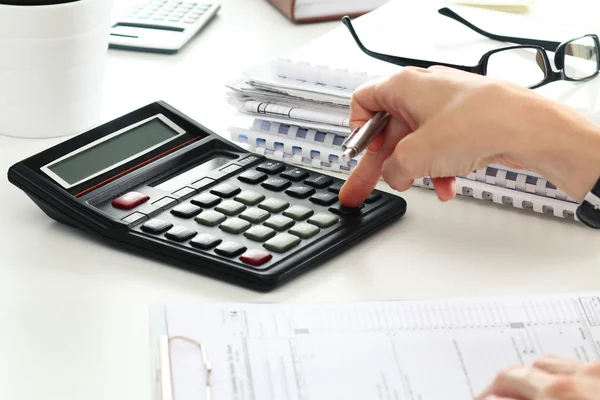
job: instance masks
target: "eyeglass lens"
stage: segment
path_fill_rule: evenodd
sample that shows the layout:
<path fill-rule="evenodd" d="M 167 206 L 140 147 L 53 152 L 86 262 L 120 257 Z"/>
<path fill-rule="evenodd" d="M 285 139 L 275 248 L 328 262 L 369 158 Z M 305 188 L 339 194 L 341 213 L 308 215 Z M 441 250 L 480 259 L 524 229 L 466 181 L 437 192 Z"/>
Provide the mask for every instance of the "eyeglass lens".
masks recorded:
<path fill-rule="evenodd" d="M 588 78 L 595 74 L 598 70 L 598 49 L 595 40 L 591 37 L 588 36 L 569 42 L 565 47 L 564 72 L 566 77 L 578 80 Z"/>
<path fill-rule="evenodd" d="M 540 83 L 544 80 L 548 73 L 543 57 L 538 49 L 528 48 L 509 48 L 491 54 L 488 60 L 487 70 L 486 75 L 491 78 L 510 82 L 527 87 L 532 87 Z"/>

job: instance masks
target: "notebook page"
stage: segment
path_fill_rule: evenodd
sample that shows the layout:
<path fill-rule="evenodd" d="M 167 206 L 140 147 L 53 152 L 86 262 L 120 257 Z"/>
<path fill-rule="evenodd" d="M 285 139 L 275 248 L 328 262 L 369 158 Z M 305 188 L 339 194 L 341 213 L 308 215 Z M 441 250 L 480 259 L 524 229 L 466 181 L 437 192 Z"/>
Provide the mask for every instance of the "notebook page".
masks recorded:
<path fill-rule="evenodd" d="M 540 296 L 527 298 L 504 298 L 312 304 L 173 304 L 166 307 L 169 335 L 183 334 L 203 342 L 213 369 L 212 382 L 213 398 L 274 400 L 389 399 L 414 400 L 471 399 L 485 388 L 502 367 L 520 363 L 528 365 L 543 354 L 551 354 L 588 361 L 600 361 L 600 293 L 573 295 Z M 203 399 L 205 382 L 198 351 L 184 342 L 172 342 L 171 361 L 175 399 Z"/>

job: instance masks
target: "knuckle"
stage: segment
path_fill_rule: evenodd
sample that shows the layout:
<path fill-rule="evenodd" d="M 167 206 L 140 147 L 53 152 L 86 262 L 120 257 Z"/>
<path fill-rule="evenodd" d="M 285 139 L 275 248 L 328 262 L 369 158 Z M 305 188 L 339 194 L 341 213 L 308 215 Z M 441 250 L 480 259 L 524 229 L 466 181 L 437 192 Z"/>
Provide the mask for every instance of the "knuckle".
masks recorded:
<path fill-rule="evenodd" d="M 585 366 L 584 369 L 584 373 L 587 375 L 600 378 L 600 363 L 592 363 L 590 364 Z"/>
<path fill-rule="evenodd" d="M 541 397 L 544 398 L 555 399 L 574 398 L 573 394 L 574 395 L 577 391 L 578 386 L 576 380 L 571 376 L 557 376 L 552 382 L 542 389 Z"/>

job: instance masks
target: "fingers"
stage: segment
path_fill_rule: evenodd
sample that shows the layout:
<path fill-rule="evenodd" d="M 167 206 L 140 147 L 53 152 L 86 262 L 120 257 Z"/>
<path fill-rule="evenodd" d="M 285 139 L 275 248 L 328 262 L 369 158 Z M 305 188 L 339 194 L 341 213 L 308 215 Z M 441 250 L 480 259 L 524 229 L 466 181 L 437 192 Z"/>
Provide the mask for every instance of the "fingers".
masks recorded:
<path fill-rule="evenodd" d="M 362 157 L 360 161 L 341 189 L 339 195 L 340 202 L 348 207 L 356 207 L 363 203 L 366 198 L 373 190 L 381 177 L 383 162 L 390 156 L 398 142 L 411 131 L 405 122 L 392 118 L 384 130 L 383 134 L 379 135 Z"/>
<path fill-rule="evenodd" d="M 577 360 L 567 359 L 551 356 L 546 356 L 536 361 L 533 365 L 534 368 L 537 368 L 552 374 L 569 374 L 582 373 L 585 369 L 585 365 Z"/>
<path fill-rule="evenodd" d="M 521 366 L 518 367 L 508 368 L 504 370 L 498 375 L 494 381 L 481 395 L 476 398 L 478 400 L 483 400 L 491 395 L 528 400 L 533 400 L 537 399 L 551 387 L 556 378 L 554 375 L 536 368 L 529 368 Z"/>

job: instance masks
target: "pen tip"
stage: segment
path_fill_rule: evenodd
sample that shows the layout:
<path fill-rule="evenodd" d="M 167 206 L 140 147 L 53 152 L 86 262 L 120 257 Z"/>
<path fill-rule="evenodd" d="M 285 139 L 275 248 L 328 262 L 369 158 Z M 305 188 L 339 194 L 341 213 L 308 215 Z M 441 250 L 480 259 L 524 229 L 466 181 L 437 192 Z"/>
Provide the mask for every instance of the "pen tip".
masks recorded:
<path fill-rule="evenodd" d="M 345 162 L 349 162 L 353 157 L 354 156 L 353 152 L 354 153 L 351 149 L 346 149 L 348 150 L 345 150 L 342 156 L 342 160 Z"/>

